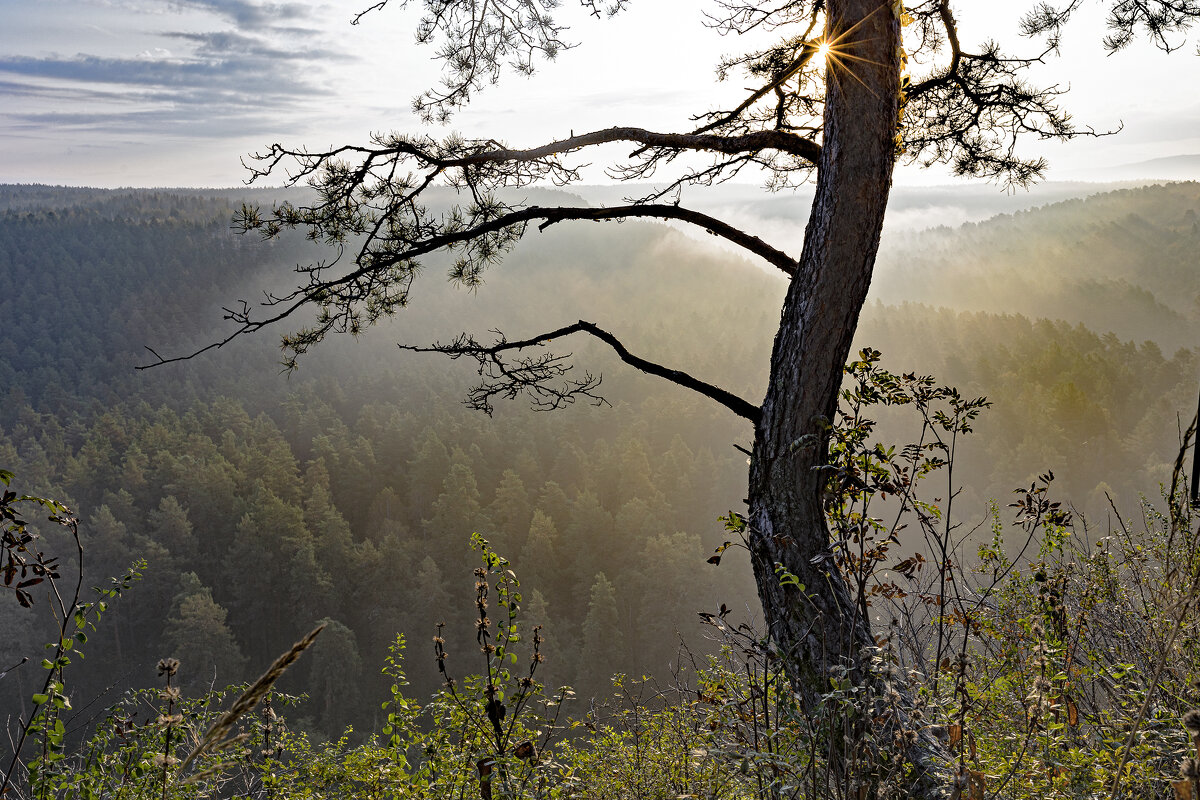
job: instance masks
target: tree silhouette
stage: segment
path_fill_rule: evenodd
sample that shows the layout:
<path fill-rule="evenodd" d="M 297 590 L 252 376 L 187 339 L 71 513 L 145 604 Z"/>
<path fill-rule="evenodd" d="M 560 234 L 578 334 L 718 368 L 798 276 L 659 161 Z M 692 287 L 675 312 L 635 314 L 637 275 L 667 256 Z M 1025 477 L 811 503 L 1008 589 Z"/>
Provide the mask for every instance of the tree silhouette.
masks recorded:
<path fill-rule="evenodd" d="M 543 347 L 550 340 L 583 333 L 603 341 L 631 366 L 701 393 L 754 425 L 754 446 L 749 473 L 747 541 L 767 624 L 797 691 L 814 702 L 836 668 L 871 681 L 859 652 L 874 643 L 870 629 L 831 560 L 823 503 L 828 434 L 853 333 L 871 278 L 896 161 L 951 165 L 956 173 L 1022 186 L 1044 174 L 1045 160 L 1016 154 L 1021 137 L 1064 140 L 1095 132 L 1076 125 L 1058 105 L 1064 88 L 1032 86 L 1023 79 L 1029 68 L 1054 54 L 1066 24 L 1084 0 L 1040 3 L 1021 20 L 1032 52 L 1011 53 L 992 41 L 972 51 L 960 42 L 951 0 L 923 0 L 906 9 L 900 0 L 716 0 L 709 22 L 726 34 L 775 31 L 777 43 L 724 59 L 718 76 L 742 75 L 754 86 L 735 107 L 701 112 L 689 130 L 668 133 L 618 125 L 519 149 L 496 141 L 391 133 L 374 135 L 370 143 L 318 150 L 273 145 L 250 162 L 255 179 L 286 170 L 290 184 L 307 183 L 318 193 L 312 205 L 279 204 L 269 211 L 246 207 L 238 224 L 269 237 L 300 227 L 313 239 L 353 251 L 353 264 L 317 263 L 301 271 L 302 283 L 291 293 L 269 297 L 263 310 L 246 305 L 227 311 L 235 332 L 212 348 L 314 306 L 316 321 L 282 338 L 291 363 L 330 333 L 355 332 L 405 306 L 422 256 L 442 249 L 455 255 L 452 279 L 470 287 L 528 231 L 573 220 L 668 219 L 700 226 L 786 273 L 790 281 L 775 339 L 766 397 L 757 405 L 677 369 L 629 352 L 614 334 L 589 320 L 511 341 L 501 334 L 489 345 L 467 335 L 426 349 L 476 360 L 482 380 L 470 396 L 473 405 L 488 411 L 494 398 L 525 395 L 541 409 L 598 399 L 596 376 L 567 377 L 569 362 Z M 413 105 L 427 122 L 443 122 L 507 69 L 528 73 L 538 58 L 552 58 L 566 44 L 549 0 L 427 0 L 417 39 L 436 44 L 445 65 L 443 85 L 418 96 Z M 815 179 L 815 197 L 798 258 L 685 204 L 685 191 L 729 179 L 751 168 L 774 190 Z M 608 173 L 622 179 L 645 178 L 686 152 L 707 153 L 712 161 L 627 204 L 607 207 L 525 206 L 507 203 L 498 190 L 541 182 L 567 184 L 581 177 L 574 154 L 616 141 L 635 149 Z M 1200 11 L 1196 0 L 1107 0 L 1109 32 L 1102 45 L 1120 51 L 1141 30 L 1163 50 L 1174 49 Z M 950 793 L 937 765 L 939 747 L 930 737 L 920 749 L 917 791 L 928 796 Z M 464 202 L 446 215 L 433 214 L 424 203 L 429 188 L 445 184 L 457 189 Z M 629 0 L 582 0 L 595 15 L 618 13 Z"/>

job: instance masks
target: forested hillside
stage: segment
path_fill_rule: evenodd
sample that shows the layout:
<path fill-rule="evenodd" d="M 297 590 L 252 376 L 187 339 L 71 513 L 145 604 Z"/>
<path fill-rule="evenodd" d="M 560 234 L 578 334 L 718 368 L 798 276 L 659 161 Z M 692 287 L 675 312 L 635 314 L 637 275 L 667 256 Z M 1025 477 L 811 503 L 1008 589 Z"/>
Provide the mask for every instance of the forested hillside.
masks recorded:
<path fill-rule="evenodd" d="M 726 535 L 716 517 L 742 505 L 749 429 L 722 408 L 639 375 L 592 342 L 556 342 L 584 370 L 602 374 L 607 406 L 534 413 L 522 401 L 498 405 L 492 420 L 460 404 L 475 375 L 470 365 L 396 350 L 394 342 L 426 344 L 469 328 L 482 338 L 494 327 L 513 339 L 585 318 L 619 333 L 630 349 L 758 401 L 783 285 L 762 270 L 655 224 L 583 225 L 532 236 L 474 293 L 438 280 L 446 265 L 431 261 L 399 318 L 359 338 L 326 342 L 289 376 L 279 374 L 276 336 L 265 333 L 182 363 L 135 373 L 134 365 L 191 350 L 221 337 L 221 307 L 286 283 L 290 266 L 328 256 L 298 239 L 267 244 L 229 232 L 234 198 L 185 192 L 102 192 L 41 187 L 2 187 L 0 199 L 0 266 L 9 287 L 0 299 L 0 466 L 17 472 L 22 488 L 70 502 L 83 520 L 89 581 L 99 582 L 144 558 L 143 577 L 109 620 L 75 685 L 77 707 L 113 686 L 149 684 L 159 656 L 180 657 L 182 684 L 191 689 L 246 677 L 323 618 L 329 628 L 284 687 L 313 695 L 301 713 L 326 734 L 373 717 L 387 680 L 377 669 L 398 629 L 414 643 L 410 668 L 419 695 L 439 682 L 426 648 L 436 622 L 449 623 L 448 649 L 469 658 L 473 594 L 468 536 L 478 530 L 515 563 L 526 588 L 526 612 L 547 627 L 546 681 L 600 692 L 614 671 L 667 673 L 682 634 L 699 649 L 697 610 L 754 607 L 748 565 L 731 554 L 718 569 L 704 562 Z M 1200 188 L 1183 184 L 1123 191 L 949 230 L 892 238 L 859 333 L 860 344 L 881 348 L 892 369 L 925 373 L 995 402 L 959 454 L 960 514 L 982 518 L 985 502 L 1052 468 L 1071 500 L 1088 510 L 1104 508 L 1106 490 L 1124 504 L 1166 479 L 1178 445 L 1177 414 L 1190 415 L 1195 403 L 1200 284 L 1193 262 Z M 14 663 L 45 640 L 33 615 L 0 616 L 0 667 Z M 7 709 L 29 695 L 32 676 L 17 670 L 0 687 Z M 904 436 L 904 413 L 888 410 L 883 438 Z"/>
<path fill-rule="evenodd" d="M 1200 334 L 1200 294 L 1196 279 L 1196 253 L 1200 240 L 1200 185 L 1190 182 L 1155 187 L 1119 190 L 998 217 L 980 223 L 895 235 L 881 256 L 874 289 L 875 296 L 890 303 L 909 301 L 991 313 L 1000 311 L 1081 323 L 1101 334 L 1112 332 L 1125 341 L 1155 340 L 1167 354 L 1179 347 L 1194 347 Z"/>

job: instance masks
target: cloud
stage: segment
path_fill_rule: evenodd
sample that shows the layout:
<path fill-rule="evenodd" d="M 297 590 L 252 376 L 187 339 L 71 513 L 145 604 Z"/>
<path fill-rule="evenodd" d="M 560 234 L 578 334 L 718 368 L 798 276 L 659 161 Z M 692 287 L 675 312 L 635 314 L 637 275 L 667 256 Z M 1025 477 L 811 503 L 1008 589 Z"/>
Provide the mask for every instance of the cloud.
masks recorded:
<path fill-rule="evenodd" d="M 207 124 L 208 120 L 240 119 L 251 113 L 255 130 L 268 115 L 299 111 L 302 103 L 328 96 L 327 79 L 337 65 L 356 60 L 354 56 L 321 46 L 325 33 L 311 23 L 315 6 L 292 2 L 259 2 L 255 0 L 171 0 L 168 4 L 138 0 L 89 0 L 105 9 L 104 24 L 111 18 L 115 30 L 128 20 L 127 52 L 112 53 L 109 46 L 71 56 L 9 52 L 0 56 L 0 119 L 10 131 L 40 125 L 101 130 L 119 129 L 121 117 L 128 117 L 128 126 L 144 130 L 155 124 L 175 134 L 227 136 L 226 124 Z M 197 26 L 194 13 L 188 20 L 189 29 L 151 30 L 132 20 L 165 12 L 204 11 Z M 205 30 L 205 16 L 215 29 Z"/>
<path fill-rule="evenodd" d="M 276 62 L 283 61 L 349 61 L 354 59 L 342 53 L 321 48 L 292 46 L 284 47 L 261 38 L 231 31 L 197 33 L 191 32 L 169 32 L 162 34 L 169 38 L 187 41 L 195 46 L 193 56 L 198 59 L 262 59 Z"/>
<path fill-rule="evenodd" d="M 246 53 L 222 58 L 149 60 L 141 58 L 107 58 L 85 55 L 67 58 L 0 57 L 0 72 L 30 78 L 55 80 L 79 84 L 120 84 L 130 89 L 156 88 L 172 90 L 171 99 L 181 102 L 193 102 L 192 98 L 212 99 L 212 92 L 226 93 L 231 97 L 253 95 L 259 98 L 257 102 L 269 102 L 272 97 L 306 96 L 325 93 L 304 69 L 285 67 L 260 54 Z"/>
<path fill-rule="evenodd" d="M 190 137 L 206 139 L 224 139 L 248 135 L 255 136 L 269 135 L 277 128 L 278 116 L 250 108 L 230 110 L 218 115 L 204 113 L 200 107 L 178 108 L 164 108 L 136 111 L 77 112 L 61 111 L 9 115 L 10 122 L 5 128 L 6 135 L 35 135 L 51 127 L 61 134 L 70 133 L 77 135 L 84 133 L 118 136 L 134 141 L 172 129 L 185 132 Z"/>
<path fill-rule="evenodd" d="M 78 88 L 80 87 L 59 86 L 0 79 L 0 97 L 36 99 L 59 103 L 108 102 L 128 100 L 128 95 L 121 92 Z M 9 115 L 13 114 L 10 107 Z"/>
<path fill-rule="evenodd" d="M 319 6 L 303 2 L 258 2 L 252 0 L 158 0 L 75 0 L 89 6 L 115 12 L 117 16 L 126 17 L 131 14 L 142 16 L 158 16 L 198 11 L 209 14 L 240 27 L 254 30 L 279 29 L 284 30 L 298 22 L 313 19 Z"/>
<path fill-rule="evenodd" d="M 41 168 L 51 172 L 62 165 L 47 162 L 42 140 L 63 150 L 94 146 L 96 162 L 145 164 L 140 153 L 156 147 L 176 160 L 181 173 L 194 169 L 194 157 L 184 153 L 225 152 L 220 140 L 229 139 L 240 151 L 254 142 L 335 129 L 344 122 L 331 109 L 346 106 L 352 65 L 363 60 L 364 52 L 345 47 L 346 35 L 326 25 L 330 6 L 299 0 L 50 0 L 26 4 L 14 19 L 8 48 L 0 49 L 0 133 L 11 145 L 0 159 L 0 179 L 31 175 L 31 162 L 46 162 Z"/>
<path fill-rule="evenodd" d="M 173 37 L 191 44 L 193 53 L 179 58 L 163 47 L 126 58 L 109 58 L 82 54 L 71 58 L 16 56 L 0 57 L 0 121 L 12 134 L 70 130 L 151 137 L 156 134 L 204 138 L 257 135 L 277 130 L 282 120 L 303 111 L 306 103 L 331 93 L 320 83 L 320 73 L 312 67 L 312 60 L 334 58 L 320 50 L 290 51 L 261 40 L 235 33 L 177 34 Z"/>
<path fill-rule="evenodd" d="M 281 23 L 291 24 L 309 18 L 312 12 L 312 7 L 302 3 L 257 3 L 246 0 L 174 0 L 172 5 L 179 8 L 207 11 L 233 22 L 241 27 L 249 27 L 261 29 L 265 26 L 273 27 Z"/>

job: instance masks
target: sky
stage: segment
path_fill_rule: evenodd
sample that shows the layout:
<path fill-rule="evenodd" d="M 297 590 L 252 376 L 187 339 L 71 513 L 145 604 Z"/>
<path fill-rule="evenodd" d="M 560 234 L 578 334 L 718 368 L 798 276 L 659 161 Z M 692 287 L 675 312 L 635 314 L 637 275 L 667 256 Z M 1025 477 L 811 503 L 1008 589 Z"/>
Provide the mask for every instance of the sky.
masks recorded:
<path fill-rule="evenodd" d="M 411 98 L 439 80 L 432 49 L 414 44 L 413 29 L 421 3 L 396 1 L 351 26 L 351 16 L 369 3 L 249 0 L 0 0 L 0 183 L 41 183 L 98 186 L 237 186 L 247 177 L 240 158 L 275 142 L 314 147 L 365 142 L 371 131 L 422 131 L 410 108 Z M 721 56 L 739 50 L 742 44 L 705 26 L 702 12 L 713 4 L 699 0 L 635 0 L 615 20 L 591 20 L 573 0 L 564 0 L 557 17 L 572 26 L 566 37 L 579 44 L 529 78 L 513 75 L 485 91 L 444 129 L 527 147 L 571 133 L 618 124 L 665 130 L 687 130 L 689 117 L 739 94 L 741 82 L 716 83 L 714 65 Z M 1200 152 L 1200 60 L 1193 40 L 1168 57 L 1143 41 L 1109 58 L 1099 44 L 1105 31 L 1099 2 L 1069 28 L 1061 56 L 1037 70 L 1035 81 L 1071 87 L 1065 105 L 1079 121 L 1103 131 L 1125 126 L 1119 135 L 1067 143 L 1031 143 L 1029 147 L 1051 159 L 1050 180 L 1106 180 L 1130 164 Z M 1024 3 L 963 0 L 956 4 L 964 45 L 990 39 L 1020 44 L 1015 24 Z M 946 182 L 947 172 L 900 169 L 898 182 Z M 606 180 L 598 168 L 584 174 L 591 183 Z"/>

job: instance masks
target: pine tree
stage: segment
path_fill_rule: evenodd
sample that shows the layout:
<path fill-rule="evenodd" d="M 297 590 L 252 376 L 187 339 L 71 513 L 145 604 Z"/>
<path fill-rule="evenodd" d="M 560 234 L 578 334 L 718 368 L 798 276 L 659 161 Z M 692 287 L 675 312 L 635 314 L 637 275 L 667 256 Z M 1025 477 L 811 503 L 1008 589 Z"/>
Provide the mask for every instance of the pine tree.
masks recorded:
<path fill-rule="evenodd" d="M 634 498 L 624 503 L 614 518 L 613 532 L 610 540 L 608 562 L 614 575 L 623 574 L 635 568 L 644 543 L 668 529 L 671 511 L 664 504 L 656 507 L 652 502 L 642 498 Z"/>
<path fill-rule="evenodd" d="M 561 596 L 559 591 L 564 585 L 558 550 L 558 534 L 554 521 L 540 509 L 536 509 L 533 514 L 528 533 L 517 564 L 523 585 L 553 596 Z"/>
<path fill-rule="evenodd" d="M 505 469 L 493 500 L 487 509 L 487 516 L 490 522 L 491 542 L 498 553 L 513 553 L 515 545 L 521 538 L 520 533 L 529 529 L 532 513 L 529 495 L 520 476 L 513 469 Z"/>
<path fill-rule="evenodd" d="M 255 656 L 282 651 L 311 626 L 327 607 L 333 584 L 317 557 L 316 541 L 305 524 L 302 510 L 281 500 L 260 483 L 251 498 L 249 509 L 237 526 L 234 542 L 224 562 L 226 577 L 222 587 L 228 586 L 231 608 L 235 611 L 234 626 L 244 641 L 254 632 Z"/>
<path fill-rule="evenodd" d="M 448 472 L 450 463 L 449 452 L 437 433 L 431 428 L 427 428 L 414 448 L 416 455 L 408 463 L 408 508 L 411 523 L 419 523 L 423 515 L 427 514 L 440 493 Z"/>
<path fill-rule="evenodd" d="M 201 585 L 194 573 L 186 573 L 183 579 L 183 586 L 172 602 L 172 612 L 167 621 L 163 640 L 168 654 L 181 662 L 182 686 L 206 687 L 215 681 L 218 686 L 235 682 L 243 678 L 246 661 L 232 632 L 226 624 L 227 611 L 213 600 L 211 590 Z"/>
<path fill-rule="evenodd" d="M 571 607 L 586 608 L 591 583 L 596 572 L 608 568 L 607 558 L 611 551 L 614 522 L 613 517 L 601 504 L 596 494 L 590 491 L 584 491 L 577 495 L 572 503 L 569 521 L 565 531 L 564 542 L 566 550 L 571 554 L 568 566 L 569 584 L 573 589 L 574 595 L 569 600 Z"/>
<path fill-rule="evenodd" d="M 107 505 L 101 505 L 87 520 L 82 529 L 84 538 L 85 552 L 96 554 L 93 567 L 100 575 L 120 575 L 136 559 L 134 546 L 126 525 L 118 520 Z"/>
<path fill-rule="evenodd" d="M 355 633 L 346 626 L 333 618 L 326 618 L 317 623 L 326 626 L 314 644 L 309 658 L 310 672 L 306 686 L 316 710 L 318 724 L 323 732 L 331 736 L 339 735 L 360 712 L 362 675 L 363 666 Z"/>
<path fill-rule="evenodd" d="M 537 678 L 551 693 L 570 681 L 564 679 L 575 674 L 576 653 L 580 642 L 569 634 L 570 628 L 552 615 L 550 605 L 541 591 L 523 582 L 522 591 L 526 599 L 522 607 L 522 637 L 531 648 L 534 628 L 540 626 L 542 639 L 541 652 L 545 659 L 537 674 Z"/>
<path fill-rule="evenodd" d="M 192 524 L 185 509 L 173 495 L 168 495 L 160 500 L 157 508 L 148 513 L 149 535 L 151 539 L 161 544 L 181 563 L 192 563 L 197 556 L 197 544 Z"/>
<path fill-rule="evenodd" d="M 662 496 L 662 489 L 655 485 L 644 442 L 639 437 L 627 436 L 619 449 L 619 475 L 617 485 L 617 495 L 623 500 L 638 498 L 652 500 L 657 496 Z"/>
<path fill-rule="evenodd" d="M 578 661 L 580 667 L 578 673 L 580 686 L 585 694 L 605 694 L 613 675 L 624 661 L 626 654 L 625 633 L 621 624 L 615 589 L 602 571 L 596 575 L 591 588 L 587 615 L 582 626 L 582 644 Z"/>
<path fill-rule="evenodd" d="M 691 478 L 691 473 L 695 460 L 695 455 L 679 434 L 674 434 L 669 447 L 661 458 L 652 478 L 653 484 L 668 497 L 676 498 L 691 497 L 694 489 Z"/>
<path fill-rule="evenodd" d="M 404 502 L 399 494 L 390 486 L 386 486 L 375 495 L 371 503 L 366 516 L 364 529 L 366 536 L 377 541 L 383 537 L 387 531 L 402 525 L 401 521 L 404 516 L 405 508 Z"/>
<path fill-rule="evenodd" d="M 639 554 L 638 563 L 631 582 L 638 607 L 656 606 L 662 611 L 641 617 L 636 632 L 638 661 L 657 674 L 676 659 L 681 634 L 695 633 L 695 627 L 687 628 L 696 618 L 695 614 L 713 605 L 716 589 L 714 572 L 705 561 L 707 555 L 698 536 L 680 532 L 651 536 Z"/>
<path fill-rule="evenodd" d="M 570 499 L 557 481 L 546 481 L 539 491 L 535 505 L 553 520 L 557 524 L 563 524 L 565 520 L 569 519 L 571 504 Z"/>
<path fill-rule="evenodd" d="M 364 592 L 359 582 L 360 572 L 360 558 L 348 523 L 334 505 L 331 493 L 323 480 L 325 468 L 319 464 L 310 465 L 305 475 L 305 497 L 303 505 L 303 517 L 306 528 L 311 532 L 316 550 L 323 570 L 337 589 L 332 595 L 335 605 L 344 614 L 356 605 Z"/>
<path fill-rule="evenodd" d="M 453 464 L 443 480 L 441 491 L 431 507 L 431 517 L 422 522 L 425 546 L 440 564 L 460 563 L 467 550 L 470 534 L 479 530 L 481 519 L 480 497 L 473 471 L 466 464 Z"/>
<path fill-rule="evenodd" d="M 469 598 L 457 598 L 447 587 L 444 573 L 432 557 L 426 555 L 420 562 L 407 584 L 399 614 L 395 622 L 399 629 L 406 634 L 409 642 L 427 644 L 433 636 L 438 623 L 445 623 L 447 632 L 453 637 L 468 635 L 469 631 L 462 609 L 468 608 Z"/>

